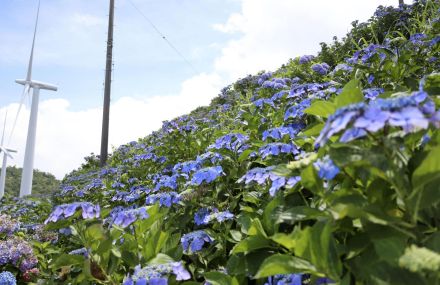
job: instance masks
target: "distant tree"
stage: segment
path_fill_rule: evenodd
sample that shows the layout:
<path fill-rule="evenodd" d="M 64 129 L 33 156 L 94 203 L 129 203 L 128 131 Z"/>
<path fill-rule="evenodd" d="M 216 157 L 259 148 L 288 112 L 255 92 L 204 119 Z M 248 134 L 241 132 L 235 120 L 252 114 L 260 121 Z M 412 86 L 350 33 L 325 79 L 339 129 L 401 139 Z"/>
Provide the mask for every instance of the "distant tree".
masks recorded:
<path fill-rule="evenodd" d="M 404 5 L 404 0 L 399 0 L 399 6 Z"/>
<path fill-rule="evenodd" d="M 59 189 L 60 183 L 53 174 L 42 172 L 38 170 L 34 170 L 33 181 L 32 194 L 36 196 L 50 194 Z M 20 187 L 22 168 L 18 168 L 14 166 L 7 168 L 7 172 L 5 190 L 7 194 L 14 196 L 18 196 Z"/>

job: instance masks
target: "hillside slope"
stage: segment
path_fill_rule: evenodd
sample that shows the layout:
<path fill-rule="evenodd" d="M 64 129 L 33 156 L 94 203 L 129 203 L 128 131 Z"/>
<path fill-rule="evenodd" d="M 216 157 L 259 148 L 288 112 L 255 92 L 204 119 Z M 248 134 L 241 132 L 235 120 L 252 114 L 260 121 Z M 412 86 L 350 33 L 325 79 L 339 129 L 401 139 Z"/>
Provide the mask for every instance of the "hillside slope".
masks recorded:
<path fill-rule="evenodd" d="M 54 175 L 44 172 L 38 170 L 34 170 L 33 181 L 33 188 L 32 186 L 34 196 L 49 195 L 58 190 L 60 186 L 60 181 L 57 180 Z M 11 196 L 18 197 L 19 192 L 20 188 L 21 176 L 22 169 L 14 166 L 7 168 L 7 175 L 6 179 L 5 188 L 6 194 Z"/>
<path fill-rule="evenodd" d="M 59 192 L 53 196 L 54 211 L 33 221 L 46 224 L 44 234 L 34 234 L 32 238 L 38 262 L 30 255 L 25 258 L 31 266 L 21 267 L 25 261 L 5 263 L 4 269 L 11 271 L 21 280 L 40 280 L 49 284 L 244 284 L 369 284 L 438 284 L 440 279 L 440 198 L 438 194 L 440 145 L 439 2 L 427 0 L 397 8 L 381 6 L 367 23 L 355 23 L 347 37 L 331 44 L 323 44 L 320 54 L 296 57 L 274 72 L 264 72 L 241 79 L 222 90 L 209 106 L 198 108 L 189 114 L 164 123 L 161 129 L 146 137 L 119 147 L 113 153 L 106 168 L 98 168 L 97 157 L 89 157 L 82 167 L 66 176 Z M 27 234 L 39 232 L 37 226 L 27 229 Z M 19 227 L 10 231 L 20 236 Z M 44 209 L 40 207 L 33 212 L 43 213 Z M 28 275 L 38 267 L 39 272 Z"/>

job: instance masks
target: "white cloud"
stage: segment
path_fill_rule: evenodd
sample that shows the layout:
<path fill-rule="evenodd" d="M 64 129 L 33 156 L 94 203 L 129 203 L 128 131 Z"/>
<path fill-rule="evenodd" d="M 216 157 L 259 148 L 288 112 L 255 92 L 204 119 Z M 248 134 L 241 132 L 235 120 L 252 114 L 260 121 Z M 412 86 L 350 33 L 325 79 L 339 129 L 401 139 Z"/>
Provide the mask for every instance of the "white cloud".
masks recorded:
<path fill-rule="evenodd" d="M 230 75 L 232 79 L 263 70 L 272 70 L 287 62 L 288 59 L 299 55 L 316 53 L 319 49 L 319 42 L 331 42 L 333 35 L 344 36 L 349 30 L 352 20 L 367 20 L 379 5 L 388 5 L 397 4 L 396 0 L 372 0 L 364 1 L 342 0 L 335 1 L 321 0 L 242 0 L 242 11 L 238 14 L 233 14 L 225 24 L 220 24 L 213 26 L 217 30 L 228 33 L 242 33 L 241 37 L 231 41 L 223 48 L 222 54 L 216 61 L 216 70 Z"/>

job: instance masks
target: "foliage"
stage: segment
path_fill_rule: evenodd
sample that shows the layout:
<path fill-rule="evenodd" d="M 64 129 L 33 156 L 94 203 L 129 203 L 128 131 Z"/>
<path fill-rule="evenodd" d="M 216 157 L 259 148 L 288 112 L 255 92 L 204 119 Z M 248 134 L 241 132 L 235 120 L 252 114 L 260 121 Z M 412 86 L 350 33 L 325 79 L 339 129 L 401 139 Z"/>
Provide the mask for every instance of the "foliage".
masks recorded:
<path fill-rule="evenodd" d="M 100 169 L 93 154 L 81 167 L 65 177 L 60 190 L 53 197 L 51 214 L 42 205 L 38 208 L 41 224 L 45 218 L 45 233 L 53 238 L 27 237 L 34 245 L 34 253 L 39 259 L 40 281 L 46 284 L 296 284 L 439 284 L 440 231 L 440 198 L 437 185 L 440 181 L 440 145 L 439 2 L 421 1 L 398 8 L 380 7 L 373 18 L 365 24 L 356 24 L 344 40 L 323 46 L 320 55 L 295 58 L 275 72 L 246 77 L 229 86 L 207 107 L 201 107 L 189 114 L 164 123 L 161 129 L 144 138 L 115 149 L 107 167 Z M 21 234 L 23 230 L 4 224 L 14 237 Z M 32 215 L 32 210 L 19 216 L 23 220 Z"/>
<path fill-rule="evenodd" d="M 61 183 L 55 178 L 55 176 L 49 173 L 38 171 L 40 170 L 34 170 L 33 177 L 33 183 L 32 187 L 33 195 L 36 196 L 49 195 L 58 190 Z M 7 173 L 5 185 L 6 195 L 10 196 L 17 197 L 19 193 L 22 169 L 12 166 L 7 168 Z"/>

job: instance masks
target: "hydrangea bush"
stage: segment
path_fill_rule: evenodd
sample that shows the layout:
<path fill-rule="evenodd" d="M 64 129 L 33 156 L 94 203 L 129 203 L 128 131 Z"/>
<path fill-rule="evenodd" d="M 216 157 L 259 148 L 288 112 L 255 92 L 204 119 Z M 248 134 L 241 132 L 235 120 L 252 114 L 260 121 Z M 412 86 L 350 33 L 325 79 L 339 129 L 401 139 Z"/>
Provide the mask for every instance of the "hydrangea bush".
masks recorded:
<path fill-rule="evenodd" d="M 16 277 L 19 283 L 36 278 L 43 284 L 234 284 L 342 284 L 440 284 L 440 196 L 437 191 L 440 180 L 440 145 L 439 2 L 428 0 L 398 7 L 380 7 L 367 23 L 353 22 L 353 29 L 346 38 L 322 45 L 321 53 L 295 58 L 276 71 L 246 77 L 223 89 L 208 107 L 200 107 L 189 114 L 163 123 L 162 128 L 146 137 L 114 149 L 106 168 L 99 168 L 98 157 L 91 155 L 82 166 L 65 177 L 61 190 L 49 199 L 53 207 L 49 212 L 36 207 L 20 212 L 10 200 L 2 200 L 0 222 L 0 269 L 13 275 L 0 275 L 0 280 Z M 8 220 L 6 214 L 20 218 L 15 224 Z M 26 257 L 17 259 L 17 252 Z"/>

